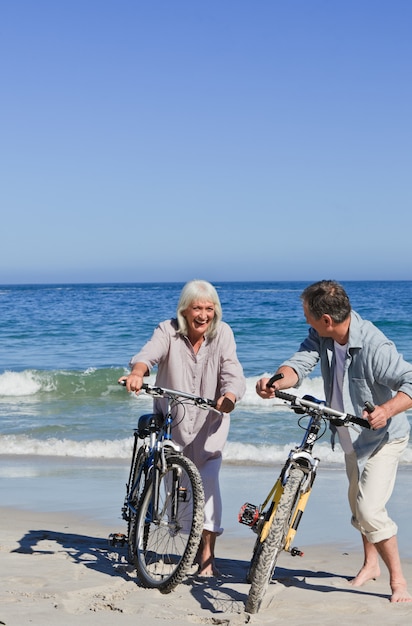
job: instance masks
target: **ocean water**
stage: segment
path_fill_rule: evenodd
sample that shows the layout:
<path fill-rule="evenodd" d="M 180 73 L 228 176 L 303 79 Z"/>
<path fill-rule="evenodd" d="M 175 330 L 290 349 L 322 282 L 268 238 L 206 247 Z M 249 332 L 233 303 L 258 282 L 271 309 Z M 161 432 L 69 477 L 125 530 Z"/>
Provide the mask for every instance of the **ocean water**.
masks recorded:
<path fill-rule="evenodd" d="M 130 395 L 117 384 L 117 379 L 128 371 L 128 361 L 151 335 L 157 323 L 174 315 L 182 283 L 140 283 L 136 284 L 87 284 L 0 286 L 0 457 L 3 461 L 3 476 L 10 472 L 10 461 L 18 458 L 24 474 L 25 459 L 37 458 L 40 465 L 53 458 L 69 459 L 71 469 L 88 460 L 110 460 L 114 463 L 126 463 L 130 458 L 133 430 L 141 413 L 150 410 L 152 400 L 144 394 Z M 271 374 L 282 360 L 292 354 L 306 334 L 307 326 L 302 311 L 300 295 L 307 282 L 239 282 L 235 283 L 215 283 L 221 299 L 224 319 L 232 326 L 236 338 L 238 354 L 247 378 L 247 392 L 231 417 L 231 430 L 224 457 L 224 464 L 251 465 L 269 465 L 282 462 L 291 447 L 302 439 L 297 416 L 278 401 L 263 401 L 254 392 L 256 380 L 265 374 Z M 360 282 L 344 282 L 355 309 L 366 318 L 371 320 L 393 341 L 407 360 L 412 361 L 412 281 L 386 282 Z M 315 450 L 322 462 L 332 466 L 343 467 L 343 456 L 339 446 L 332 452 L 327 431 Z M 299 394 L 309 393 L 322 399 L 322 380 L 316 370 L 299 390 Z M 411 443 L 402 458 L 402 465 L 412 464 L 412 447 Z"/>

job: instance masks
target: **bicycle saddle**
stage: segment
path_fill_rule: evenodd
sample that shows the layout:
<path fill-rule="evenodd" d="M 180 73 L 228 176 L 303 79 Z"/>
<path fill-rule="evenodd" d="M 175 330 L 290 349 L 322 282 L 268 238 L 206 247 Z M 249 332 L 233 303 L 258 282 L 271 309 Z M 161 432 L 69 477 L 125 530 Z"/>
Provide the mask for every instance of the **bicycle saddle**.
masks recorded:
<path fill-rule="evenodd" d="M 164 423 L 164 416 L 160 414 L 154 414 L 150 413 L 141 415 L 138 422 L 138 434 L 140 438 L 144 438 L 152 433 L 160 431 Z"/>

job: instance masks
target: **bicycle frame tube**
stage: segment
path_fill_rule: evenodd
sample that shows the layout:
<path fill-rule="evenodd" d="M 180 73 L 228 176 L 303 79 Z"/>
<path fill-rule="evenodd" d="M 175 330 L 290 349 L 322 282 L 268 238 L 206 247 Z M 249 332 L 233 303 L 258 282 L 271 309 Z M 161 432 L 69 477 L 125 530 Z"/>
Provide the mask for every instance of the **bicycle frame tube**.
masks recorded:
<path fill-rule="evenodd" d="M 167 408 L 165 422 L 164 439 L 168 441 L 172 439 L 171 430 L 172 421 L 172 417 L 170 409 L 170 399 L 168 399 L 167 404 Z"/>
<path fill-rule="evenodd" d="M 311 416 L 303 438 L 301 444 L 298 449 L 307 451 L 312 452 L 313 447 L 317 440 L 317 438 L 321 425 L 321 418 L 318 414 L 314 416 Z"/>

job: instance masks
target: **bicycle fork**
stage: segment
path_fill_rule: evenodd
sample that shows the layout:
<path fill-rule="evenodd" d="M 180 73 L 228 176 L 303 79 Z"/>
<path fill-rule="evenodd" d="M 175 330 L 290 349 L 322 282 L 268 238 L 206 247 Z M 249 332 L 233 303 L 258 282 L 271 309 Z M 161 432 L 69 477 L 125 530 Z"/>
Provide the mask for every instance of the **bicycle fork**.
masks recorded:
<path fill-rule="evenodd" d="M 305 492 L 300 494 L 300 496 L 290 524 L 288 532 L 286 536 L 284 550 L 288 552 L 293 556 L 303 556 L 303 552 L 295 547 L 291 548 L 291 544 L 294 539 L 300 522 L 311 493 L 311 487 Z"/>
<path fill-rule="evenodd" d="M 290 548 L 295 536 L 311 493 L 313 483 L 315 479 L 317 467 L 319 463 L 319 459 L 312 457 L 309 453 L 303 452 L 298 453 L 292 453 L 279 477 L 266 498 L 264 502 L 260 507 L 247 503 L 241 508 L 238 518 L 239 522 L 250 526 L 259 536 L 259 542 L 262 543 L 266 540 L 276 514 L 277 508 L 287 480 L 290 468 L 292 463 L 304 471 L 306 478 L 302 483 L 300 493 L 290 521 L 285 540 L 284 550 L 288 552 L 293 556 L 303 556 L 303 552 L 296 548 Z M 270 505 L 266 512 L 264 511 L 270 502 Z"/>
<path fill-rule="evenodd" d="M 179 507 L 184 503 L 188 501 L 189 496 L 187 487 L 183 486 L 181 478 L 182 474 L 182 469 L 178 466 L 174 466 L 170 469 L 165 460 L 164 454 L 161 454 L 162 460 L 159 466 L 153 467 L 153 477 L 152 500 L 150 510 L 150 521 L 156 524 L 164 524 L 166 518 L 168 521 L 168 526 L 171 533 L 180 531 L 179 521 Z M 163 497 L 161 497 L 161 493 L 164 489 Z"/>

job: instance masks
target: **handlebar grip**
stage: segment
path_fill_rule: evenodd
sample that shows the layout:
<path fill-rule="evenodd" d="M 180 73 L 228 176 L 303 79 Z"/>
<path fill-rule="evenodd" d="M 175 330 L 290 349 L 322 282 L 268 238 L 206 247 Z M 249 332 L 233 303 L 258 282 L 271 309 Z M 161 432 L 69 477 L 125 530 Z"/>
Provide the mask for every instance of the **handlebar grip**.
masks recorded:
<path fill-rule="evenodd" d="M 275 390 L 275 396 L 279 398 L 287 401 L 293 403 L 296 401 L 296 396 L 289 394 L 283 391 L 277 390 Z"/>
<path fill-rule="evenodd" d="M 276 373 L 278 374 L 274 374 L 268 381 L 266 385 L 267 388 L 271 388 L 274 382 L 283 378 L 284 377 L 283 373 Z"/>
<path fill-rule="evenodd" d="M 118 384 L 124 387 L 126 386 L 126 379 L 122 379 L 124 380 L 117 380 Z M 143 383 L 141 389 L 142 390 L 147 390 L 149 387 L 150 386 L 146 383 Z"/>
<path fill-rule="evenodd" d="M 370 414 L 375 410 L 375 406 L 370 402 L 369 401 L 365 401 L 364 406 L 366 411 Z"/>
<path fill-rule="evenodd" d="M 355 416 L 350 416 L 350 422 L 354 423 L 364 428 L 368 429 L 372 428 L 371 427 L 368 421 L 362 418 L 359 418 Z"/>

